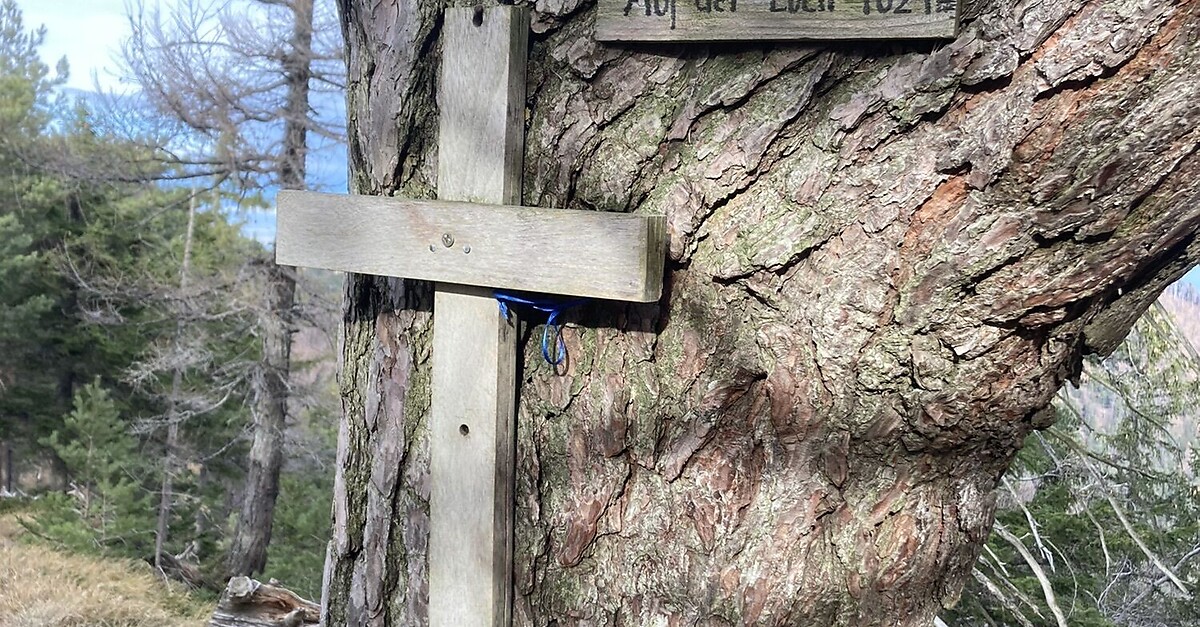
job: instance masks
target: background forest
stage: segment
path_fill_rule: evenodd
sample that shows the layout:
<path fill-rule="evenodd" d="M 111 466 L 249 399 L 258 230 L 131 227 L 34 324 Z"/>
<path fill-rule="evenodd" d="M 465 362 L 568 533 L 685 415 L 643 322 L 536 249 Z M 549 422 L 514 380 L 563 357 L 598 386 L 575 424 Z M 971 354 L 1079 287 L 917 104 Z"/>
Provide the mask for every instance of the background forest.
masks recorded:
<path fill-rule="evenodd" d="M 305 0 L 282 2 L 180 3 L 177 15 L 135 7 L 134 34 L 125 50 L 125 68 L 142 97 L 79 99 L 61 89 L 68 67 L 51 68 L 37 53 L 45 31 L 25 25 L 15 1 L 0 1 L 0 495 L 0 516 L 20 522 L 21 532 L 0 526 L 0 590 L 13 583 L 16 544 L 139 562 L 210 601 L 232 573 L 275 578 L 307 597 L 320 597 L 339 411 L 333 359 L 342 278 L 275 268 L 269 246 L 245 236 L 238 215 L 269 204 L 275 189 L 307 186 L 309 141 L 339 139 L 341 123 L 319 105 L 341 91 L 337 41 L 321 41 L 322 9 Z M 1056 425 L 1030 436 L 1019 462 L 1001 486 L 1001 513 L 961 601 L 942 615 L 948 625 L 1200 625 L 1200 606 L 1195 598 L 1200 532 L 1195 440 L 1200 393 L 1200 294 L 1184 283 L 1163 296 L 1109 360 L 1088 364 L 1077 387 L 1061 394 Z M 0 625 L 29 608 L 0 604 Z"/>
<path fill-rule="evenodd" d="M 39 496 L 23 504 L 29 534 L 62 549 L 142 559 L 199 588 L 220 589 L 232 569 L 231 544 L 244 503 L 264 371 L 264 338 L 269 335 L 272 256 L 268 247 L 243 235 L 239 218 L 247 209 L 264 206 L 279 181 L 282 125 L 248 107 L 271 108 L 272 89 L 246 82 L 224 116 L 194 117 L 217 94 L 189 93 L 190 84 L 161 84 L 160 103 L 148 98 L 77 99 L 58 88 L 66 79 L 66 64 L 53 70 L 37 56 L 44 30 L 27 28 L 14 1 L 0 3 L 0 321 L 0 492 Z M 331 356 L 338 278 L 288 274 L 300 283 L 285 333 L 292 339 L 286 427 L 280 431 L 286 463 L 277 479 L 278 509 L 268 534 L 272 558 L 263 575 L 282 579 L 305 594 L 317 595 L 327 526 L 336 405 Z M 150 71 L 170 73 L 169 59 L 153 58 L 151 50 L 179 49 L 164 41 L 132 40 L 128 69 L 151 85 Z M 147 14 L 148 33 L 167 39 L 189 24 L 184 16 Z M 248 53 L 253 45 L 282 47 L 280 41 L 241 41 Z M 228 37 L 239 33 L 218 28 L 213 33 Z M 186 100 L 192 114 L 175 107 Z"/>

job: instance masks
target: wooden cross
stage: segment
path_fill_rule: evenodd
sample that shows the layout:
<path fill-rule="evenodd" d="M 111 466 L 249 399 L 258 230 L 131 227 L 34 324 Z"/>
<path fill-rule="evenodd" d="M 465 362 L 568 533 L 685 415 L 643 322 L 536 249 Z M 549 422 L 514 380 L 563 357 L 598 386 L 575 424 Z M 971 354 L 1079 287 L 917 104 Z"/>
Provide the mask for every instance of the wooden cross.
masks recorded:
<path fill-rule="evenodd" d="M 280 191 L 278 199 L 276 257 L 281 264 L 436 281 L 432 365 L 429 621 L 433 627 L 491 627 L 511 624 L 513 476 L 515 449 L 516 336 L 514 323 L 503 317 L 493 294 L 494 288 L 641 302 L 655 302 L 661 293 L 665 245 L 664 217 L 519 207 L 522 168 L 526 62 L 529 17 L 527 9 L 506 6 L 489 9 L 446 9 L 443 31 L 444 50 L 438 100 L 440 119 L 437 201 Z"/>

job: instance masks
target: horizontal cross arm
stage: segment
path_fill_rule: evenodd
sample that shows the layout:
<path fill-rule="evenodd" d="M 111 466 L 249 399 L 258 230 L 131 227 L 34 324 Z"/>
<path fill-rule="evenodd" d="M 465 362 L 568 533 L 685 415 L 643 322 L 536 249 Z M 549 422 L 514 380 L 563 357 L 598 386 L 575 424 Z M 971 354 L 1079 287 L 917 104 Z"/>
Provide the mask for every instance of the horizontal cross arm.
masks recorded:
<path fill-rule="evenodd" d="M 664 217 L 444 201 L 408 200 L 389 197 L 336 195 L 282 190 L 278 195 L 276 258 L 280 264 L 533 292 L 641 302 L 654 302 L 661 294 L 666 242 Z"/>

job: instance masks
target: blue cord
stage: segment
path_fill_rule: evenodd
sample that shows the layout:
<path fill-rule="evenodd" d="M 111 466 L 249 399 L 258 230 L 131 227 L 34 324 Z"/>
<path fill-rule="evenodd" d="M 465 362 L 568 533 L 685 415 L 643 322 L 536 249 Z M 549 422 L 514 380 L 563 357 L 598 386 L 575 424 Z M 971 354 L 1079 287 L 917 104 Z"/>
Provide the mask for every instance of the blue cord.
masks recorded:
<path fill-rule="evenodd" d="M 566 359 L 566 348 L 561 333 L 561 325 L 558 321 L 560 316 L 566 311 L 582 305 L 586 299 L 577 299 L 565 300 L 548 297 L 541 298 L 522 296 L 509 292 L 495 290 L 493 296 L 497 299 L 502 317 L 509 318 L 510 305 L 522 305 L 549 314 L 543 333 L 541 349 L 544 360 L 548 363 L 555 366 L 559 365 Z M 555 352 L 553 356 L 550 351 L 550 335 L 552 329 L 555 340 Z"/>

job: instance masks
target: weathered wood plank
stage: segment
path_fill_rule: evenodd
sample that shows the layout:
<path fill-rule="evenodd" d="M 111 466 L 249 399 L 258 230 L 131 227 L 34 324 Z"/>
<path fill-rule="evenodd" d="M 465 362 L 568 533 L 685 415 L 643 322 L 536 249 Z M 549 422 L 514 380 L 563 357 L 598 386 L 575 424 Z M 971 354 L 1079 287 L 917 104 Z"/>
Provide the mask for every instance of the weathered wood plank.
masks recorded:
<path fill-rule="evenodd" d="M 429 618 L 431 627 L 506 627 L 512 623 L 512 563 L 513 469 L 515 453 L 516 334 L 513 324 L 500 316 L 498 306 L 489 289 L 438 284 L 435 294 L 434 309 L 432 396 L 430 415 L 431 471 L 429 568 L 430 578 Z M 519 202 L 524 117 L 525 79 L 529 15 L 525 8 L 501 7 L 488 10 L 448 9 L 444 17 L 442 81 L 439 87 L 439 198 L 499 203 Z M 442 229 L 451 236 L 432 244 L 435 257 L 457 257 L 456 266 L 473 256 L 485 259 L 494 239 L 483 239 L 487 231 Z M 476 222 L 489 223 L 481 213 L 474 214 Z"/>
<path fill-rule="evenodd" d="M 515 446 L 516 333 L 513 325 L 499 317 L 496 301 L 485 288 L 442 285 L 435 291 L 433 348 L 432 401 L 430 425 L 431 450 L 430 619 L 431 627 L 492 627 L 509 625 L 511 611 L 512 489 Z"/>
<path fill-rule="evenodd" d="M 528 18 L 519 11 L 484 11 L 463 8 L 447 10 L 443 46 L 443 56 L 438 95 L 439 128 L 438 161 L 438 197 L 443 200 L 515 205 L 520 202 L 524 142 L 525 70 L 527 60 Z"/>
<path fill-rule="evenodd" d="M 958 30 L 959 0 L 599 0 L 595 38 L 602 41 L 736 41 L 901 39 L 953 38 Z"/>
<path fill-rule="evenodd" d="M 661 292 L 665 251 L 665 225 L 663 217 L 555 209 L 409 200 L 383 197 L 334 195 L 281 190 L 278 197 L 276 258 L 278 263 L 352 272 L 538 292 L 644 302 L 657 300 Z M 461 185 L 469 177 L 465 172 L 445 173 L 447 191 Z M 496 190 L 513 189 L 499 178 L 491 183 Z M 442 169 L 454 152 L 443 150 Z M 479 195 L 447 193 L 478 199 Z"/>

